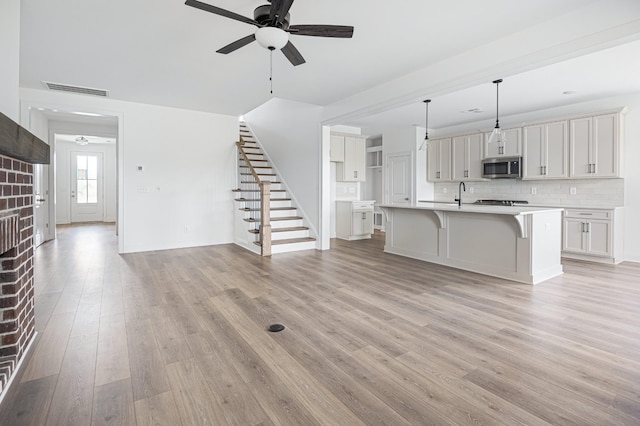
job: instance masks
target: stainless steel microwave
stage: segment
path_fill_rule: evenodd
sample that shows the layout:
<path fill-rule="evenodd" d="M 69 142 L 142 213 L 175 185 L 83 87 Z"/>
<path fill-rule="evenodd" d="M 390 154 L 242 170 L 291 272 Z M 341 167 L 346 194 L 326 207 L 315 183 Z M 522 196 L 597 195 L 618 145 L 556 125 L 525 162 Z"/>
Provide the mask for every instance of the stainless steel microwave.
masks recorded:
<path fill-rule="evenodd" d="M 499 157 L 497 158 L 490 158 L 482 160 L 482 177 L 490 179 L 505 178 L 522 178 L 522 169 L 521 165 L 522 161 L 522 157 Z"/>

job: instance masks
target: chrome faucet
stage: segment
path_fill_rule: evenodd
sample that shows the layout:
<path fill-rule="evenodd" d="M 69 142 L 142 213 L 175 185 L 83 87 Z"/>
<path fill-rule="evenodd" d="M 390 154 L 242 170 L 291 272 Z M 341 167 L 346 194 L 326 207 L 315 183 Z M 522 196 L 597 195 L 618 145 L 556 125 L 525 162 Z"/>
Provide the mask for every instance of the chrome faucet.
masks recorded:
<path fill-rule="evenodd" d="M 459 184 L 459 194 L 457 199 L 455 199 L 453 200 L 458 202 L 458 206 L 461 207 L 462 201 L 461 192 L 464 190 L 466 193 L 466 186 L 464 182 L 462 180 Z"/>

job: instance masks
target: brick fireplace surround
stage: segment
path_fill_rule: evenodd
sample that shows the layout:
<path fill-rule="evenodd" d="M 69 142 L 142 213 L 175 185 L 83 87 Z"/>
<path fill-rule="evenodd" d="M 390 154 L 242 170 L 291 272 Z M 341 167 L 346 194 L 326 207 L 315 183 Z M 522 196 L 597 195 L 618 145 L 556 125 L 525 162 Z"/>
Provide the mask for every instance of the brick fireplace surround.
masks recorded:
<path fill-rule="evenodd" d="M 25 353 L 35 334 L 33 271 L 34 234 L 33 197 L 33 163 L 49 164 L 49 149 L 47 145 L 4 115 L 0 113 L 0 395 L 4 395 L 8 383 Z"/>

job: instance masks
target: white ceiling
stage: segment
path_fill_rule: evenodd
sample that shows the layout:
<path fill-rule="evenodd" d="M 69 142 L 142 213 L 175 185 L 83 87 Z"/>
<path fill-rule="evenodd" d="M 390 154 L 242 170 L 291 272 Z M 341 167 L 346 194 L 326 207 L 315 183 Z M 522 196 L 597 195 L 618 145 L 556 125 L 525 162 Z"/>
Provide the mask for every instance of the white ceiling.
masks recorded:
<path fill-rule="evenodd" d="M 21 87 L 42 89 L 44 81 L 109 90 L 110 98 L 234 115 L 246 113 L 269 99 L 269 53 L 255 42 L 227 56 L 215 53 L 218 48 L 255 31 L 255 27 L 185 6 L 183 0 L 113 0 L 109 1 L 45 0 L 21 0 Z M 391 2 L 368 0 L 296 0 L 291 10 L 291 24 L 353 25 L 355 29 L 353 40 L 292 36 L 292 40 L 308 62 L 293 68 L 279 51 L 274 56 L 274 96 L 319 105 L 327 105 L 354 95 L 367 89 L 557 17 L 578 13 L 599 0 L 457 0 L 406 0 Z M 501 111 L 508 113 L 629 91 L 638 91 L 638 47 L 637 43 L 600 53 L 601 57 L 583 57 L 516 76 L 506 76 L 501 89 Z M 442 127 L 494 116 L 495 91 L 491 82 L 479 86 L 434 98 L 430 108 L 430 127 Z M 381 115 L 344 124 L 369 126 L 373 123 L 424 124 L 424 105 L 417 99 L 413 103 Z M 205 0 L 211 4 L 250 17 L 263 0 Z M 458 111 L 480 107 L 484 114 L 463 114 Z M 575 89 L 576 95 L 566 97 L 557 93 Z M 614 0 L 636 8 L 635 0 Z"/>
<path fill-rule="evenodd" d="M 509 116 L 609 97 L 640 92 L 640 41 L 635 41 L 505 78 L 500 85 L 499 107 L 502 124 L 507 120 Z M 495 121 L 496 113 L 496 86 L 489 81 L 485 84 L 435 97 L 426 97 L 411 103 L 377 114 L 350 120 L 347 125 L 364 128 L 375 134 L 388 127 L 417 125 L 423 127 L 426 121 L 424 99 L 431 98 L 429 106 L 429 129 L 436 129 L 450 127 L 470 122 Z"/>

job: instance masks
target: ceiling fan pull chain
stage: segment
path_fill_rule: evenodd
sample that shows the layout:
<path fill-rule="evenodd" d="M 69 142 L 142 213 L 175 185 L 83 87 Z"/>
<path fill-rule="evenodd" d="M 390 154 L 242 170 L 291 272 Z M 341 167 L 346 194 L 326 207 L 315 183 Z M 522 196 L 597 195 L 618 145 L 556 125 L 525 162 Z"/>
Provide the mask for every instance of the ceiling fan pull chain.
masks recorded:
<path fill-rule="evenodd" d="M 270 93 L 273 94 L 273 51 L 276 49 L 272 47 L 269 47 L 270 53 L 270 79 L 269 77 L 270 83 Z"/>

